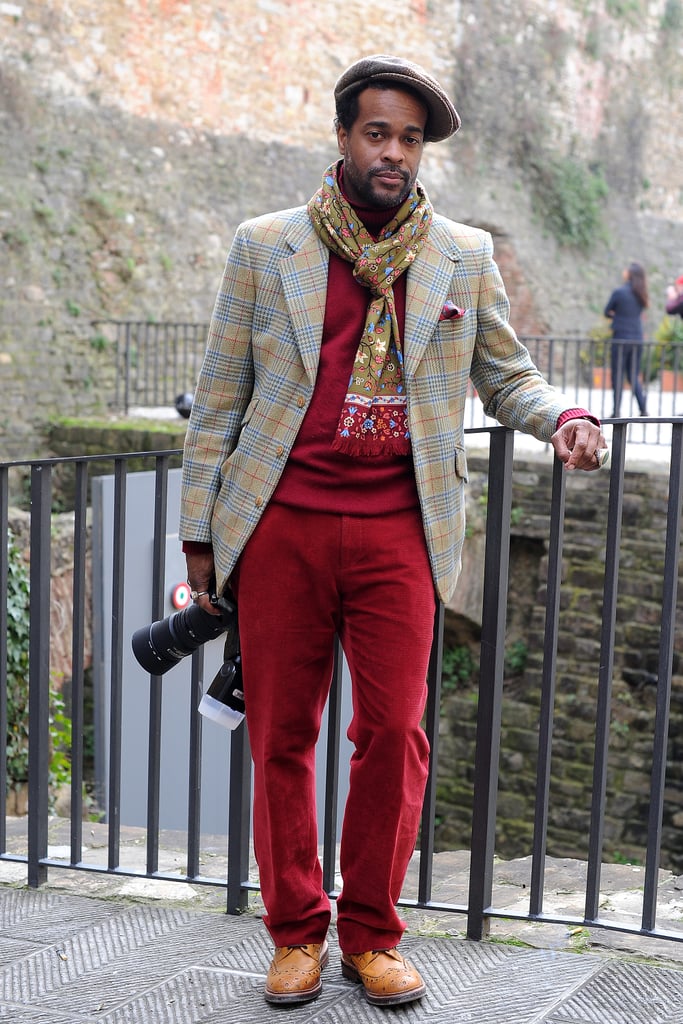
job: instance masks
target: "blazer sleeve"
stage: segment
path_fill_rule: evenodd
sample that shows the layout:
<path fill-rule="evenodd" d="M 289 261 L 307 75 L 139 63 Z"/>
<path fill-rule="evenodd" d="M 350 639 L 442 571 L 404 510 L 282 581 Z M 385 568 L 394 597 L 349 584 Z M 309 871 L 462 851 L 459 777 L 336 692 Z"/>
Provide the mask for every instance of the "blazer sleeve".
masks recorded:
<path fill-rule="evenodd" d="M 211 318 L 205 355 L 196 388 L 184 446 L 179 536 L 181 540 L 211 542 L 211 517 L 221 483 L 221 467 L 236 446 L 242 423 L 253 392 L 254 376 L 252 349 L 252 330 L 255 302 L 255 289 L 245 230 L 239 227 L 229 252 Z"/>
<path fill-rule="evenodd" d="M 521 343 L 509 321 L 510 306 L 501 275 L 493 256 L 493 245 L 490 235 L 485 234 L 486 243 L 480 255 L 479 284 L 476 302 L 477 326 L 470 375 L 488 416 L 496 419 L 504 425 L 531 434 L 541 441 L 548 441 L 556 429 L 557 421 L 562 412 L 576 405 L 546 381 L 534 363 L 527 348 Z"/>

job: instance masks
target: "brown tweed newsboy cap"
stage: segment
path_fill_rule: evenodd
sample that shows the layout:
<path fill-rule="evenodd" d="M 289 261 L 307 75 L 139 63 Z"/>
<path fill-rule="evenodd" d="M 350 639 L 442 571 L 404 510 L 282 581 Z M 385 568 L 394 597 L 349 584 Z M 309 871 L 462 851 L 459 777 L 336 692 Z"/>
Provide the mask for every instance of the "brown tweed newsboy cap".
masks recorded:
<path fill-rule="evenodd" d="M 419 65 L 405 59 L 390 55 L 377 54 L 362 58 L 347 68 L 337 81 L 334 91 L 335 101 L 339 101 L 348 91 L 357 86 L 383 80 L 392 81 L 413 89 L 421 96 L 428 108 L 429 116 L 425 141 L 435 142 L 444 140 L 456 132 L 461 124 L 461 120 L 453 104 L 440 84 Z"/>

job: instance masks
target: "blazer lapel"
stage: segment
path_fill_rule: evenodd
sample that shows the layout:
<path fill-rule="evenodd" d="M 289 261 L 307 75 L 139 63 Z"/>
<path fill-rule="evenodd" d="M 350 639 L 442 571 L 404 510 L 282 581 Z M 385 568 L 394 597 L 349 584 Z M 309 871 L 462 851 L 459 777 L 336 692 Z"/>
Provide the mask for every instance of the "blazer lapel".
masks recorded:
<path fill-rule="evenodd" d="M 315 382 L 321 346 L 327 288 L 329 252 L 307 221 L 293 226 L 285 243 L 291 252 L 279 262 L 284 297 L 304 367 L 311 384 Z M 471 305 L 471 297 L 465 273 L 456 274 L 455 265 L 461 260 L 461 250 L 447 235 L 446 244 L 440 248 L 438 237 L 429 240 L 409 270 L 406 287 L 405 349 L 404 354 L 406 373 L 414 373 L 433 334 L 444 304 L 447 298 L 466 308 Z"/>
<path fill-rule="evenodd" d="M 314 384 L 318 366 L 322 337 L 327 287 L 329 252 L 308 223 L 297 227 L 286 240 L 292 252 L 280 261 L 280 271 L 285 302 L 288 309 L 296 340 L 308 378 Z"/>

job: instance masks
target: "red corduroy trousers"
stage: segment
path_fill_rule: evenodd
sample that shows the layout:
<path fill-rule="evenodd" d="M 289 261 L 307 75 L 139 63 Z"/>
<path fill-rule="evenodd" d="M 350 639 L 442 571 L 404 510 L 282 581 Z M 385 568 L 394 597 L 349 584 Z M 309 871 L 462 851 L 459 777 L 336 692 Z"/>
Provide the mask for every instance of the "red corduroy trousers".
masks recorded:
<path fill-rule="evenodd" d="M 315 789 L 315 746 L 331 681 L 335 632 L 340 636 L 352 679 L 353 717 L 347 734 L 354 745 L 340 847 L 342 890 L 336 906 L 339 947 L 347 954 L 397 946 L 405 927 L 395 908 L 416 841 L 428 768 L 428 742 L 421 725 L 426 697 L 426 677 L 433 632 L 435 593 L 419 510 L 412 510 L 384 516 L 366 517 L 306 511 L 273 504 L 267 509 L 244 551 L 231 580 L 238 603 L 248 730 L 254 763 L 254 839 L 267 927 L 276 946 L 322 942 L 332 916 L 319 862 Z"/>

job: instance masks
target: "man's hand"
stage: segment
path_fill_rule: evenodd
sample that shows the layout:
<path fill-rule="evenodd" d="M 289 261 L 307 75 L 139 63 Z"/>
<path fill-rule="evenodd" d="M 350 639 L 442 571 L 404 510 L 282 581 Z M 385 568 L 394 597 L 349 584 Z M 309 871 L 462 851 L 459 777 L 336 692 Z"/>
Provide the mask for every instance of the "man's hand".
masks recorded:
<path fill-rule="evenodd" d="M 197 592 L 196 603 L 204 610 L 215 615 L 220 615 L 220 610 L 209 599 L 215 585 L 215 573 L 214 560 L 212 551 L 199 553 L 186 554 L 187 574 L 187 579 L 192 591 Z"/>
<path fill-rule="evenodd" d="M 587 418 L 567 420 L 558 431 L 552 436 L 551 441 L 556 454 L 568 470 L 580 469 L 588 471 L 599 469 L 604 463 L 604 456 L 599 456 L 602 451 L 607 451 L 606 441 L 600 429 Z"/>

